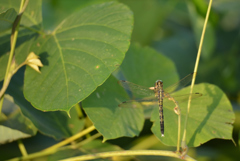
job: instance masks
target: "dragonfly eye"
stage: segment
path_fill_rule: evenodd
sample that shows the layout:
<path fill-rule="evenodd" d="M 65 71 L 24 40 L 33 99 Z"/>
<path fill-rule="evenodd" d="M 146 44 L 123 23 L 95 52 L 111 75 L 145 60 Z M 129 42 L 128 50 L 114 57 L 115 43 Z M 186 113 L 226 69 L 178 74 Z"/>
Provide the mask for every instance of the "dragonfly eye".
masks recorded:
<path fill-rule="evenodd" d="M 164 82 L 162 80 L 158 80 L 157 79 L 156 84 L 160 84 Z"/>

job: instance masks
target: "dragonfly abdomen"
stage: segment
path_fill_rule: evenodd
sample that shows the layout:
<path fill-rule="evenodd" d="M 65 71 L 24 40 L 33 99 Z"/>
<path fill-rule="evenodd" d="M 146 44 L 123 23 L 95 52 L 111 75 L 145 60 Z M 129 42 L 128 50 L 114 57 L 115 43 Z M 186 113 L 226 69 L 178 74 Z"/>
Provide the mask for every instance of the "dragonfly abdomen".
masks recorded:
<path fill-rule="evenodd" d="M 163 88 L 163 83 L 160 79 L 160 81 L 157 81 L 155 85 L 155 92 L 157 92 L 158 103 L 159 107 L 159 114 L 160 124 L 160 128 L 162 136 L 163 138 L 164 134 L 164 123 L 163 108 L 163 96 L 164 94 L 163 91 L 164 93 Z"/>

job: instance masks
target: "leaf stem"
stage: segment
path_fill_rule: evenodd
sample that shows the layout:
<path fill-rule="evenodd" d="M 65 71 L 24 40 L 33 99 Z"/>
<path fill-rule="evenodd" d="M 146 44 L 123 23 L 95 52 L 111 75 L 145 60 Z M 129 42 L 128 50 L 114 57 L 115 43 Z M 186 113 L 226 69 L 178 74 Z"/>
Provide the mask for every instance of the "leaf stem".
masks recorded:
<path fill-rule="evenodd" d="M 202 46 L 204 38 L 205 33 L 208 20 L 211 8 L 212 2 L 212 0 L 210 0 L 209 3 L 204 24 L 201 37 L 199 46 L 196 60 L 194 70 L 193 76 L 191 84 L 190 93 L 194 92 L 193 91 L 193 89 L 196 77 L 198 67 L 201 53 Z M 185 119 L 185 123 L 184 128 L 182 142 L 182 148 L 183 150 L 187 149 L 186 140 L 186 131 L 188 119 L 188 117 L 190 110 L 191 101 L 192 95 L 189 95 L 189 97 L 187 111 Z"/>
<path fill-rule="evenodd" d="M 24 145 L 21 139 L 19 139 L 18 142 L 18 146 L 23 156 L 27 156 L 28 154 Z"/>
<path fill-rule="evenodd" d="M 178 132 L 177 145 L 177 153 L 180 153 L 180 143 L 181 129 L 181 111 L 179 107 L 177 108 L 179 108 L 178 113 Z"/>
<path fill-rule="evenodd" d="M 128 156 L 139 155 L 144 156 L 142 155 L 155 156 L 165 156 L 177 158 L 180 158 L 180 156 L 174 152 L 170 151 L 158 150 L 125 150 L 121 151 L 116 151 L 106 152 L 90 154 L 74 157 L 62 160 L 60 161 L 71 161 L 88 160 L 100 158 L 112 157 L 121 156 Z M 186 155 L 184 159 L 190 161 L 194 161 L 194 159 Z"/>
<path fill-rule="evenodd" d="M 102 136 L 100 133 L 97 133 L 95 134 L 80 142 L 73 146 L 80 147 L 85 144 L 86 144 L 91 141 L 94 140 L 99 137 Z"/>
<path fill-rule="evenodd" d="M 79 118 L 83 118 L 84 116 L 84 115 L 81 109 L 82 107 L 82 103 L 80 103 L 82 102 L 78 103 L 74 106 Z"/>
<path fill-rule="evenodd" d="M 89 133 L 94 130 L 95 130 L 95 128 L 92 124 L 92 126 L 80 132 L 75 135 L 71 136 L 73 137 L 67 138 L 67 139 L 52 146 L 44 150 L 45 151 L 51 151 L 63 146 L 70 143 L 71 142 Z"/>
<path fill-rule="evenodd" d="M 5 92 L 10 82 L 12 75 L 10 70 L 13 63 L 15 63 L 14 60 L 14 53 L 17 39 L 18 35 L 18 30 L 20 21 L 23 13 L 26 8 L 27 5 L 29 0 L 22 0 L 21 3 L 19 10 L 19 13 L 16 18 L 13 24 L 10 44 L 11 48 L 10 52 L 7 66 L 6 71 L 2 88 L 3 90 L 0 91 L 5 91 L 2 93 L 6 93 Z M 0 114 L 2 110 L 2 108 L 4 98 L 4 94 L 3 94 L 1 94 L 0 101 Z"/>

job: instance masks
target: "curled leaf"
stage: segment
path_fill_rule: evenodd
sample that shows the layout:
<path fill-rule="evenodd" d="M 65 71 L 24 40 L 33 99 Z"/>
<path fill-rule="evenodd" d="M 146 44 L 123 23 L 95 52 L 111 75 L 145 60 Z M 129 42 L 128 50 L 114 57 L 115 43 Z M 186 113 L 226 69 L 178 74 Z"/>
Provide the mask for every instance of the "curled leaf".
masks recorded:
<path fill-rule="evenodd" d="M 39 69 L 39 67 L 43 67 L 43 65 L 40 60 L 38 56 L 33 52 L 31 52 L 28 56 L 26 60 L 25 59 L 25 64 L 27 64 L 28 65 L 36 71 L 40 73 L 41 73 Z"/>

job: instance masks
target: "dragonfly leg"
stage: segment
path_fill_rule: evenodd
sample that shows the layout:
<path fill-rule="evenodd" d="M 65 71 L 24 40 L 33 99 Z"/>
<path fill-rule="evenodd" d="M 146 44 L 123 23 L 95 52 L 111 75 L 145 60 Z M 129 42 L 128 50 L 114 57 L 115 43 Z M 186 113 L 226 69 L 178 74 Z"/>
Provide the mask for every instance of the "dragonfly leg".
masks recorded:
<path fill-rule="evenodd" d="M 175 106 L 174 108 L 174 112 L 178 115 L 180 115 L 180 109 L 178 103 L 173 97 L 169 97 L 168 99 L 174 102 Z"/>
<path fill-rule="evenodd" d="M 180 111 L 179 107 L 176 106 L 174 109 L 174 111 L 178 116 L 180 114 L 179 109 Z"/>

